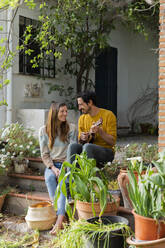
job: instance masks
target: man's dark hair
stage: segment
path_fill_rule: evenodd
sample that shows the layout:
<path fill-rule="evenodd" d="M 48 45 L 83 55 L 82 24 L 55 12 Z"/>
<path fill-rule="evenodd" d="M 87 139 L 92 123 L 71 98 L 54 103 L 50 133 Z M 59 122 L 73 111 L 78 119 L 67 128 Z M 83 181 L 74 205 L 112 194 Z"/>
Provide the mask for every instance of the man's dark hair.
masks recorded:
<path fill-rule="evenodd" d="M 82 98 L 85 103 L 88 104 L 91 99 L 93 103 L 96 107 L 96 93 L 91 91 L 84 91 L 86 92 L 82 92 L 77 95 L 77 98 Z"/>

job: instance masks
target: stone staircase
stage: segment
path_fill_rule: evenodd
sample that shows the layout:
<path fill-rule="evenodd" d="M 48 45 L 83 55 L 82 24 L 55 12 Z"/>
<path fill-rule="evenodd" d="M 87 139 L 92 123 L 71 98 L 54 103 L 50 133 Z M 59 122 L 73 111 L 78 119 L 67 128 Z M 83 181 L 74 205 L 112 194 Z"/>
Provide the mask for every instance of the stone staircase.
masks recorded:
<path fill-rule="evenodd" d="M 42 201 L 49 201 L 49 197 L 47 191 L 47 189 L 45 184 L 44 175 L 43 177 L 45 167 L 42 162 L 43 161 L 39 158 L 30 158 L 29 161 L 29 169 L 31 169 L 31 173 L 23 174 L 12 173 L 8 174 L 5 178 L 3 178 L 4 182 L 3 185 L 8 185 L 12 187 L 10 188 L 14 188 L 14 192 L 8 193 L 4 203 L 3 210 L 4 210 L 10 213 L 18 215 L 25 215 L 29 205 Z"/>
<path fill-rule="evenodd" d="M 49 201 L 49 197 L 45 183 L 44 176 L 43 177 L 45 167 L 42 162 L 43 161 L 39 158 L 32 158 L 34 159 L 29 159 L 29 167 L 34 169 L 32 170 L 37 170 L 39 175 L 36 175 L 36 173 L 21 174 L 11 173 L 6 176 L 0 176 L 0 186 L 5 185 L 5 186 L 9 185 L 12 188 L 16 189 L 16 191 L 8 193 L 5 199 L 5 200 L 2 211 L 4 212 L 11 213 L 17 216 L 24 215 L 26 215 L 28 208 L 31 204 L 37 203 L 41 201 Z M 118 215 L 128 218 L 132 230 L 134 230 L 134 221 L 133 216 L 130 210 L 128 210 L 123 207 L 119 207 L 118 210 Z M 73 208 L 73 202 L 74 201 L 70 202 L 70 203 Z M 74 217 L 78 218 L 77 215 Z"/>

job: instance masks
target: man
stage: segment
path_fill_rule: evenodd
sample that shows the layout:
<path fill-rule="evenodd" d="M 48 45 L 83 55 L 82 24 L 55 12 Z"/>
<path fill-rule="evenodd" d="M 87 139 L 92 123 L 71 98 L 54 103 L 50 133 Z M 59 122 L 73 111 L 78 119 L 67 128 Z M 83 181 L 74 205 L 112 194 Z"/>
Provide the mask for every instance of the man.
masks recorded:
<path fill-rule="evenodd" d="M 84 92 L 77 96 L 78 106 L 79 110 L 83 113 L 79 118 L 78 127 L 78 136 L 79 144 L 75 143 L 69 145 L 68 149 L 67 160 L 68 162 L 72 163 L 74 159 L 73 154 L 79 154 L 83 151 L 86 151 L 88 158 L 95 158 L 98 165 L 103 164 L 110 161 L 111 162 L 114 158 L 114 146 L 116 142 L 116 117 L 111 111 L 97 107 L 96 104 L 96 94 L 93 92 Z M 95 125 L 95 123 L 100 121 L 101 119 L 103 124 L 99 125 Z M 90 137 L 93 142 L 89 143 Z"/>

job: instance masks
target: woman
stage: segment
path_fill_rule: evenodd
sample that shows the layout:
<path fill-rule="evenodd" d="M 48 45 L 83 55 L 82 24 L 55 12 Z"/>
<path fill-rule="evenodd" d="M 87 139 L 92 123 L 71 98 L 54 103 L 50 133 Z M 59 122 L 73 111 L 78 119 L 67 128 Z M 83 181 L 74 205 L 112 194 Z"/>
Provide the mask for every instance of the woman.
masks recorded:
<path fill-rule="evenodd" d="M 39 140 L 41 153 L 41 157 L 46 167 L 45 172 L 45 181 L 51 201 L 53 202 L 57 185 L 57 181 L 63 161 L 66 160 L 66 156 L 67 150 L 69 143 L 75 142 L 77 138 L 76 128 L 74 124 L 69 124 L 66 119 L 67 115 L 67 107 L 65 103 L 61 103 L 61 104 L 53 102 L 50 107 L 48 115 L 48 119 L 46 125 L 40 128 L 39 133 Z M 57 230 L 62 228 L 62 226 L 65 214 L 65 197 L 62 192 L 58 200 L 58 209 L 57 213 L 58 217 L 56 223 L 54 227 L 50 233 L 55 234 Z"/>

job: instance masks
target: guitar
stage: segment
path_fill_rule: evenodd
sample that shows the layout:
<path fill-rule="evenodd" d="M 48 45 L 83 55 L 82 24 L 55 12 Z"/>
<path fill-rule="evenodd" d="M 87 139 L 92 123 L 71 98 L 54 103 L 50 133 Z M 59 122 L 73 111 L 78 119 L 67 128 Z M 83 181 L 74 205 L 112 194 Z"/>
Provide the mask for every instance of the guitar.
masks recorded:
<path fill-rule="evenodd" d="M 88 134 L 88 139 L 85 141 L 80 139 L 79 142 L 82 144 L 89 143 L 93 143 L 93 142 L 95 138 L 95 133 L 92 133 L 90 130 Z M 103 119 L 101 117 L 98 121 L 92 124 L 92 127 L 96 127 L 101 125 L 103 123 Z"/>

